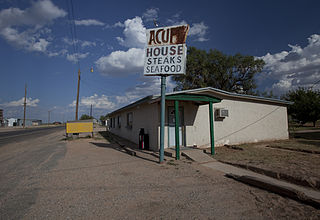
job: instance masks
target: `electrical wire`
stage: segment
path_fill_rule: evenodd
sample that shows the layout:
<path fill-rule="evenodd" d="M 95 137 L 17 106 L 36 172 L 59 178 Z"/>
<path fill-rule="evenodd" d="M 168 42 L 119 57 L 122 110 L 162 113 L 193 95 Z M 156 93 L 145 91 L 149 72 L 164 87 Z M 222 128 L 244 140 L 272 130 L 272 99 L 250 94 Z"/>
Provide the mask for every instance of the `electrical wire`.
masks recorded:
<path fill-rule="evenodd" d="M 76 27 L 75 23 L 74 8 L 73 0 L 66 0 L 67 5 L 68 17 L 70 30 L 72 42 L 73 49 L 74 55 L 75 56 L 78 67 L 79 71 L 80 69 L 80 62 L 77 56 L 78 56 L 79 52 L 78 47 L 78 41 Z"/>
<path fill-rule="evenodd" d="M 316 84 L 320 83 L 320 80 L 316 81 L 310 88 L 311 90 Z"/>

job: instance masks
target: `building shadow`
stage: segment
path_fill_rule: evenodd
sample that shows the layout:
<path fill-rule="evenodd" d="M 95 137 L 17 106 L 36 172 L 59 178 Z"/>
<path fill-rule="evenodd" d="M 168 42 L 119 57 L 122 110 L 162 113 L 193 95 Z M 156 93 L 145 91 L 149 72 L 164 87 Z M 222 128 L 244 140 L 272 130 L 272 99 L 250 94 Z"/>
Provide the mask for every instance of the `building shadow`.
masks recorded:
<path fill-rule="evenodd" d="M 136 149 L 132 149 L 126 146 L 123 146 L 123 147 L 116 143 L 109 143 L 94 142 L 90 142 L 90 144 L 92 144 L 96 146 L 96 147 L 107 148 L 113 149 L 118 151 L 122 153 L 128 154 L 144 160 L 155 163 L 158 163 L 158 156 L 153 153 L 155 152 L 146 152 L 142 150 Z"/>
<path fill-rule="evenodd" d="M 307 132 L 303 133 L 305 132 L 295 133 L 293 136 L 294 138 L 299 139 L 314 140 L 320 140 L 320 131 L 316 131 L 318 132 Z"/>

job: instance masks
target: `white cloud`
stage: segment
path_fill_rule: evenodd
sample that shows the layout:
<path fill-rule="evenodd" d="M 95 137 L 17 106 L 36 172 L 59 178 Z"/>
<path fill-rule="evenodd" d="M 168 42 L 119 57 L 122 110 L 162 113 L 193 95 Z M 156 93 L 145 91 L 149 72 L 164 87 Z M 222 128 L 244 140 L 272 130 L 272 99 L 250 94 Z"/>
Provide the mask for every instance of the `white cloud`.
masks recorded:
<path fill-rule="evenodd" d="M 27 31 L 19 33 L 17 30 L 9 27 L 8 27 L 1 30 L 0 33 L 1 36 L 10 43 L 16 46 L 16 47 L 23 48 L 28 51 L 46 52 L 47 51 L 47 47 L 49 43 L 46 39 L 37 37 L 36 35 L 30 33 L 30 31 Z"/>
<path fill-rule="evenodd" d="M 73 45 L 73 43 L 72 39 L 68 38 L 69 37 L 64 37 L 63 39 L 62 37 L 62 41 L 68 45 Z M 77 42 L 76 40 L 75 42 Z"/>
<path fill-rule="evenodd" d="M 14 107 L 23 106 L 24 104 L 24 97 L 16 101 L 13 101 L 1 104 L 1 106 L 8 107 Z M 27 106 L 34 107 L 38 106 L 37 105 L 40 101 L 41 100 L 37 99 L 27 98 L 26 100 Z"/>
<path fill-rule="evenodd" d="M 132 48 L 127 51 L 115 51 L 110 54 L 110 55 L 99 58 L 96 62 L 97 67 L 100 72 L 105 75 L 117 75 L 134 74 L 138 72 L 143 72 L 144 58 L 144 49 L 136 48 Z"/>
<path fill-rule="evenodd" d="M 308 45 L 303 48 L 298 45 L 288 45 L 292 49 L 288 51 L 284 51 L 274 54 L 267 53 L 266 55 L 258 58 L 263 59 L 266 63 L 264 71 L 264 75 L 260 76 L 260 81 L 262 81 L 261 78 L 266 78 L 275 82 L 270 86 L 276 94 L 280 94 L 285 92 L 290 89 L 294 89 L 298 87 L 311 87 L 316 81 L 320 80 L 320 35 L 316 34 L 312 34 L 308 39 Z"/>
<path fill-rule="evenodd" d="M 86 53 L 81 53 L 67 54 L 66 59 L 67 57 L 67 61 L 68 60 L 75 63 L 80 59 L 82 59 L 86 58 L 89 54 L 88 52 Z"/>
<path fill-rule="evenodd" d="M 123 23 L 119 22 L 116 23 L 112 26 L 115 27 L 125 27 L 125 25 Z"/>
<path fill-rule="evenodd" d="M 90 107 L 92 104 L 93 108 L 103 109 L 107 109 L 110 110 L 115 108 L 115 103 L 109 100 L 109 97 L 105 95 L 102 95 L 100 96 L 96 94 L 92 95 L 94 96 L 85 97 L 81 97 L 80 104 L 80 106 Z M 76 101 L 72 101 L 74 102 L 68 106 L 72 107 L 76 106 Z"/>
<path fill-rule="evenodd" d="M 31 7 L 22 10 L 18 8 L 12 8 L 4 9 L 0 11 L 0 35 L 9 43 L 15 46 L 15 47 L 24 49 L 28 51 L 33 51 L 40 52 L 50 55 L 55 54 L 46 50 L 50 44 L 49 40 L 51 39 L 50 37 L 44 38 L 51 33 L 51 29 L 42 26 L 49 24 L 54 20 L 61 17 L 63 17 L 67 14 L 64 10 L 60 9 L 56 6 L 49 0 L 43 0 L 41 1 L 33 2 Z M 23 26 L 18 30 L 17 26 Z"/>
<path fill-rule="evenodd" d="M 131 48 L 131 47 L 138 48 L 144 48 L 144 47 L 146 43 L 146 29 L 144 26 L 141 18 L 137 16 L 138 17 L 136 17 L 132 19 L 127 19 L 124 23 L 125 28 L 123 32 L 125 38 L 119 37 L 117 37 L 117 39 L 121 45 Z"/>
<path fill-rule="evenodd" d="M 120 37 L 116 37 L 120 45 L 131 48 L 126 51 L 118 50 L 119 51 L 114 51 L 110 54 L 106 56 L 101 57 L 95 62 L 98 69 L 102 74 L 107 75 L 115 75 L 117 76 L 129 74 L 143 73 L 144 57 L 144 48 L 146 40 L 146 29 L 143 24 L 141 17 L 136 17 L 132 19 L 127 19 L 124 23 L 124 30 L 123 32 L 124 38 Z M 119 22 L 115 24 L 120 27 L 123 25 Z"/>
<path fill-rule="evenodd" d="M 63 10 L 54 5 L 50 0 L 43 0 L 41 1 L 33 2 L 31 7 L 24 10 L 18 8 L 14 8 L 4 9 L 0 11 L 0 29 L 7 27 L 14 26 L 28 25 L 29 26 L 36 26 L 40 27 L 60 17 L 64 17 L 67 13 Z"/>
<path fill-rule="evenodd" d="M 85 47 L 96 46 L 96 43 L 95 42 L 87 41 L 82 41 L 81 43 L 81 47 Z"/>
<path fill-rule="evenodd" d="M 81 40 L 75 40 L 75 43 L 80 44 L 81 47 L 85 47 L 96 46 L 96 43 L 91 41 Z M 68 45 L 71 46 L 69 45 L 73 45 L 73 43 L 72 39 L 68 38 L 69 37 L 65 37 L 61 39 L 63 40 L 62 41 Z"/>
<path fill-rule="evenodd" d="M 117 103 L 117 107 L 128 104 L 137 100 L 144 97 L 151 95 L 160 95 L 161 89 L 161 79 L 160 77 L 156 77 L 152 76 L 154 77 L 141 77 L 140 79 L 140 83 L 134 86 L 135 87 L 128 88 L 124 94 L 120 96 L 115 96 Z M 168 92 L 172 92 L 174 87 L 176 86 L 174 81 L 173 83 L 172 78 L 173 77 L 167 77 L 166 86 L 166 91 Z"/>
<path fill-rule="evenodd" d="M 75 20 L 75 24 L 81 26 L 79 25 L 88 26 L 102 26 L 106 25 L 102 22 L 94 19 L 88 19 L 84 20 Z"/>
<path fill-rule="evenodd" d="M 196 41 L 204 42 L 202 41 L 208 41 L 207 37 L 206 39 L 205 37 L 208 29 L 208 25 L 207 27 L 203 22 L 199 23 L 195 23 L 191 25 L 189 32 L 189 36 L 192 37 L 196 37 Z"/>
<path fill-rule="evenodd" d="M 157 8 L 149 8 L 151 9 L 147 9 L 146 12 L 143 13 L 142 18 L 146 21 L 151 21 L 156 20 L 158 19 L 158 15 L 159 9 Z"/>
<path fill-rule="evenodd" d="M 191 25 L 189 24 L 190 25 L 190 29 L 188 35 L 190 38 L 200 42 L 207 41 L 210 39 L 206 38 L 207 32 L 207 31 L 209 28 L 208 26 L 203 23 L 205 22 L 201 22 L 199 23 L 194 23 Z M 183 20 L 180 19 L 180 14 L 176 14 L 171 18 L 167 19 L 167 22 L 171 25 L 185 25 L 189 23 L 187 21 Z"/>

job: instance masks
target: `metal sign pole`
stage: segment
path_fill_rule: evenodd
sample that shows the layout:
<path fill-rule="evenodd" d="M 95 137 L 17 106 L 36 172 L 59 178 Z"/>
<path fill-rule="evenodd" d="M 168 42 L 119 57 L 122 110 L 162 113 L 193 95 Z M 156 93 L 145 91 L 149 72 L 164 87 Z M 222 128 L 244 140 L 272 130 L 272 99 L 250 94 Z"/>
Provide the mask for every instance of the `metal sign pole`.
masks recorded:
<path fill-rule="evenodd" d="M 185 45 L 187 34 L 189 30 L 189 25 L 182 25 L 178 26 L 162 27 L 160 28 L 148 29 L 146 33 L 147 40 L 147 44 L 145 48 L 144 76 L 161 76 L 161 95 L 160 140 L 159 163 L 164 163 L 164 152 L 165 108 L 166 77 L 166 76 L 170 75 L 185 74 L 186 62 L 186 47 Z"/>
<path fill-rule="evenodd" d="M 164 134 L 165 116 L 165 100 L 166 82 L 166 77 L 167 76 L 163 75 L 161 77 L 161 110 L 160 127 L 160 152 L 159 163 L 163 163 L 164 157 Z"/>

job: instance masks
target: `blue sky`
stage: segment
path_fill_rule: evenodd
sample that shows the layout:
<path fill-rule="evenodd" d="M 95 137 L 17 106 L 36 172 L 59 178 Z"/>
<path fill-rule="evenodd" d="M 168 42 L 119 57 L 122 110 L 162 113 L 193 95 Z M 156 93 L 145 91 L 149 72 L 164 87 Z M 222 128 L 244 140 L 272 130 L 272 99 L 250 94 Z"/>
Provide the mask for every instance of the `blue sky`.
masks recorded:
<path fill-rule="evenodd" d="M 74 120 L 77 81 L 78 60 L 80 64 L 81 74 L 80 103 L 79 115 L 89 113 L 91 103 L 93 107 L 93 116 L 98 117 L 147 95 L 160 93 L 159 77 L 143 76 L 143 48 L 145 44 L 145 30 L 154 27 L 153 19 L 157 19 L 160 26 L 190 24 L 187 46 L 194 46 L 201 49 L 217 49 L 227 54 L 234 54 L 238 52 L 264 59 L 266 63 L 264 71 L 256 76 L 259 91 L 273 91 L 277 96 L 299 86 L 310 87 L 320 79 L 320 1 L 212 1 L 121 1 L 97 1 L 73 0 L 73 5 L 76 28 L 78 53 L 74 53 L 69 22 L 71 0 L 32 0 L 0 0 L 0 61 L 1 67 L 0 94 L 0 108 L 4 109 L 4 117 L 23 117 L 23 107 L 24 86 L 27 82 L 27 118 L 47 120 L 49 110 L 51 113 L 51 121 Z M 167 90 L 171 91 L 175 86 L 173 81 L 167 79 Z M 319 83 L 312 88 L 320 89 Z M 94 71 L 90 72 L 92 66 Z"/>

